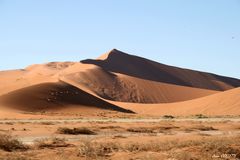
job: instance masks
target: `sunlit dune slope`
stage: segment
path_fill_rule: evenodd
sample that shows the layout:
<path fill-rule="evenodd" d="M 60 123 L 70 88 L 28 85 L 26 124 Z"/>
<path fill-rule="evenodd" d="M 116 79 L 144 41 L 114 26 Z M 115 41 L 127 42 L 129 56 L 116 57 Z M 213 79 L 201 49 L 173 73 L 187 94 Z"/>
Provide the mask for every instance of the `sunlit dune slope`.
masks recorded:
<path fill-rule="evenodd" d="M 186 116 L 199 114 L 210 115 L 240 115 L 240 88 L 230 90 L 205 97 L 192 100 L 188 101 L 175 103 L 161 104 L 143 104 L 125 103 L 115 102 L 116 105 L 123 107 L 127 109 L 130 109 L 140 114 L 161 115 L 174 115 L 178 116 L 182 115 Z"/>
<path fill-rule="evenodd" d="M 49 62 L 51 63 L 41 64 L 37 64 L 29 66 L 28 67 L 24 69 L 18 70 L 0 71 L 0 95 L 2 95 L 12 91 L 26 87 L 33 85 L 40 84 L 38 83 L 57 82 L 58 80 L 58 73 L 62 70 L 74 64 L 74 62 Z"/>

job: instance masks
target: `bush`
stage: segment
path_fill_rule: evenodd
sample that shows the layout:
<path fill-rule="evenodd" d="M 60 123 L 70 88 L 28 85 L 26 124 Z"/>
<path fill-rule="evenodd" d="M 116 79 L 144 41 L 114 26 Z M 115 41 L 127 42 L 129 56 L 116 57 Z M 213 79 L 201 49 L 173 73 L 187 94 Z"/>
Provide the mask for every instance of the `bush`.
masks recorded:
<path fill-rule="evenodd" d="M 128 128 L 127 130 L 128 132 L 141 133 L 154 133 L 153 129 L 147 128 Z"/>
<path fill-rule="evenodd" d="M 77 135 L 81 134 L 92 135 L 96 135 L 96 133 L 84 127 L 79 128 L 75 128 L 71 129 L 72 128 L 62 127 L 64 128 L 60 127 L 62 128 L 58 128 L 57 133 L 64 134 Z"/>
<path fill-rule="evenodd" d="M 204 131 L 214 131 L 218 129 L 216 129 L 211 126 L 203 126 L 201 125 L 199 126 L 198 126 L 192 128 L 197 130 Z"/>
<path fill-rule="evenodd" d="M 208 117 L 202 114 L 198 114 L 194 116 L 199 119 L 208 118 Z"/>
<path fill-rule="evenodd" d="M 54 138 L 50 139 L 45 139 L 37 140 L 35 143 L 35 145 L 36 147 L 41 149 L 46 148 L 52 148 L 63 147 L 67 147 L 71 145 L 69 144 L 67 144 L 65 139 L 57 138 Z"/>
<path fill-rule="evenodd" d="M 11 152 L 17 150 L 27 150 L 28 148 L 29 147 L 23 144 L 23 143 L 18 140 L 14 138 L 10 135 L 2 134 L 0 134 L 0 149 L 4 150 L 5 151 Z"/>
<path fill-rule="evenodd" d="M 171 115 L 164 115 L 163 118 L 166 119 L 174 119 L 175 117 Z"/>
<path fill-rule="evenodd" d="M 87 158 L 85 159 L 99 159 L 101 157 L 106 157 L 110 155 L 110 154 L 114 152 L 118 152 L 121 148 L 121 147 L 118 143 L 108 142 L 100 143 L 96 142 L 92 142 L 87 140 L 82 142 L 79 148 L 79 152 L 78 156 L 82 156 Z"/>

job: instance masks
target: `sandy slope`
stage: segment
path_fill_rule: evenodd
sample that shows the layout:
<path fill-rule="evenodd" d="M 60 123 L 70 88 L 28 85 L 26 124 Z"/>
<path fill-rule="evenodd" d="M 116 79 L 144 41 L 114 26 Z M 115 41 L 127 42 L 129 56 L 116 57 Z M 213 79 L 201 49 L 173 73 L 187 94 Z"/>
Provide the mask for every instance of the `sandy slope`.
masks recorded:
<path fill-rule="evenodd" d="M 74 62 L 50 62 L 52 63 L 40 64 L 32 65 L 24 69 L 19 70 L 1 71 L 0 74 L 0 95 L 2 95 L 18 89 L 41 83 L 50 82 L 57 82 L 58 80 L 58 73 L 62 70 L 74 64 Z"/>
<path fill-rule="evenodd" d="M 113 102 L 113 103 L 117 105 L 133 111 L 140 114 L 159 115 L 183 115 L 185 116 L 198 114 L 211 115 L 240 115 L 240 88 L 230 90 L 205 97 L 187 101 L 175 103 L 161 104 L 144 104 Z"/>
<path fill-rule="evenodd" d="M 125 75 L 120 74 L 116 74 L 106 71 L 101 68 L 94 65 L 87 65 L 87 69 L 83 69 L 86 64 L 78 64 L 79 70 L 75 65 L 67 69 L 74 68 L 70 71 L 80 71 L 72 73 L 64 75 L 64 78 L 66 78 L 77 84 L 84 86 L 99 96 L 105 99 L 124 102 L 147 103 L 167 103 L 172 102 L 183 101 L 201 97 L 217 93 L 217 91 L 196 88 L 181 86 L 174 85 L 165 83 L 146 80 Z"/>
<path fill-rule="evenodd" d="M 117 106 L 111 104 L 88 93 L 80 89 L 66 83 L 62 82 L 56 83 L 44 83 L 28 87 L 11 92 L 3 96 L 1 96 L 0 101 L 2 105 L 25 111 L 35 112 L 36 111 L 40 112 L 41 111 L 50 111 L 48 110 L 55 111 L 63 109 L 61 108 L 74 107 L 82 107 L 83 110 L 93 107 L 94 108 L 98 108 L 118 111 L 123 112 L 127 112 L 132 113 L 129 111 L 121 108 Z"/>
<path fill-rule="evenodd" d="M 22 79 L 24 72 L 23 70 L 14 70 L 10 71 L 1 71 L 0 74 L 0 95 L 1 95 L 10 91 L 14 91 L 14 90 L 19 88 L 20 87 L 27 85 L 27 82 L 23 80 Z"/>
<path fill-rule="evenodd" d="M 96 60 L 83 60 L 82 63 L 89 64 L 94 64 L 99 66 L 108 71 L 119 73 L 148 80 L 173 84 L 184 86 L 188 86 L 198 88 L 217 90 L 221 91 L 231 89 L 235 87 L 240 87 L 240 81 L 237 79 L 226 77 L 216 75 L 202 72 L 185 69 L 169 66 L 155 62 L 150 60 L 135 56 L 129 55 L 120 51 L 114 49 L 106 54 L 105 54 Z"/>

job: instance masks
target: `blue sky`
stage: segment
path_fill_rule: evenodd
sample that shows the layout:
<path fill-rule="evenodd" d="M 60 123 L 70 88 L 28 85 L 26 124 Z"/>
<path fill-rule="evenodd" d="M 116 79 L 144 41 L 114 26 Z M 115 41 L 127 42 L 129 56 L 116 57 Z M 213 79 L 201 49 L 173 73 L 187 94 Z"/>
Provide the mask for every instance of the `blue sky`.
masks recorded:
<path fill-rule="evenodd" d="M 141 56 L 166 64 L 193 69 L 212 72 L 219 74 L 240 78 L 240 65 L 239 61 L 240 57 L 240 0 L 198 0 L 200 1 L 189 0 L 81 0 L 0 0 L 0 70 L 22 68 L 30 64 L 37 63 L 42 63 L 50 61 L 77 61 L 88 58 L 94 58 L 111 49 L 116 48 L 123 51 Z"/>

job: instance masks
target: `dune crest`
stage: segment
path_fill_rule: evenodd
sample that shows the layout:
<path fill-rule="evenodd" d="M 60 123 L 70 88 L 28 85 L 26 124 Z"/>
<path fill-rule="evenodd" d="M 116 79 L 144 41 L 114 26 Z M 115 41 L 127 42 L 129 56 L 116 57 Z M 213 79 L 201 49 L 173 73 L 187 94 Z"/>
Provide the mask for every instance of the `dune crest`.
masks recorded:
<path fill-rule="evenodd" d="M 159 63 L 143 58 L 127 54 L 123 52 L 113 49 L 106 55 L 103 56 L 108 58 L 106 59 L 96 59 L 98 60 L 89 59 L 81 61 L 82 63 L 87 64 L 94 64 L 110 72 L 119 73 L 143 79 L 154 81 L 161 82 L 178 85 L 198 88 L 215 90 L 219 91 L 223 91 L 237 87 L 240 87 L 240 81 L 237 79 L 226 77 L 208 73 L 202 72 L 186 69 L 170 66 Z"/>

